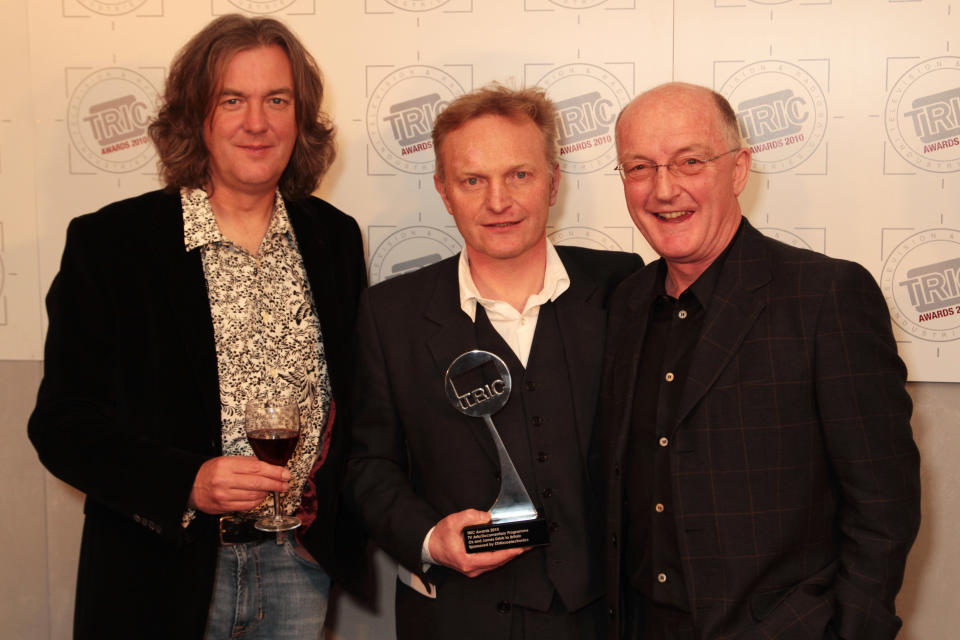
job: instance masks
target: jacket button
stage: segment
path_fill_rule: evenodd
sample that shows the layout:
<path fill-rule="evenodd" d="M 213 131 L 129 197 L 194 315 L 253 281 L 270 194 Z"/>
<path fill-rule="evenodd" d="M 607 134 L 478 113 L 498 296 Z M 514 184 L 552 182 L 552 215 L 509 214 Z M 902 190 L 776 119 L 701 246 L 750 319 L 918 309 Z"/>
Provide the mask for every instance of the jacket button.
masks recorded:
<path fill-rule="evenodd" d="M 525 382 L 525 389 L 528 391 L 535 391 L 536 389 L 536 385 L 535 381 L 529 380 Z"/>
<path fill-rule="evenodd" d="M 547 461 L 548 457 L 548 455 L 544 452 L 539 452 L 537 459 L 538 461 L 542 463 Z"/>
<path fill-rule="evenodd" d="M 614 472 L 615 476 L 619 477 L 621 472 L 620 467 L 619 465 L 615 465 L 614 470 Z"/>
<path fill-rule="evenodd" d="M 533 426 L 538 427 L 542 425 L 543 421 L 542 417 L 538 416 L 534 416 L 533 418 L 532 416 L 531 422 Z"/>
<path fill-rule="evenodd" d="M 616 616 L 616 612 L 615 608 L 611 607 L 610 609 L 609 607 L 608 613 L 610 618 L 614 618 Z"/>
<path fill-rule="evenodd" d="M 500 601 L 497 605 L 497 612 L 504 614 L 509 613 L 511 609 L 511 604 L 506 601 Z"/>
<path fill-rule="evenodd" d="M 617 536 L 614 532 L 610 537 L 613 547 L 616 547 L 618 539 L 617 540 Z"/>
<path fill-rule="evenodd" d="M 549 526 L 549 531 L 552 533 L 556 533 L 559 529 L 559 524 L 556 522 L 551 522 Z"/>
<path fill-rule="evenodd" d="M 553 494 L 553 492 L 551 488 L 545 488 L 542 492 L 542 496 L 545 498 L 550 498 Z"/>

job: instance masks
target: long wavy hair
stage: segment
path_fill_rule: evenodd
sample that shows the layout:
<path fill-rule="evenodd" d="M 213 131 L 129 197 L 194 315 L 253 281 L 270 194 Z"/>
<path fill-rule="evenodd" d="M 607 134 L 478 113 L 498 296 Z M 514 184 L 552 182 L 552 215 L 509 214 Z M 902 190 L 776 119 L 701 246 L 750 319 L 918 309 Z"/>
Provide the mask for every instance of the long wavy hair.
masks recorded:
<path fill-rule="evenodd" d="M 283 197 L 292 201 L 306 198 L 314 191 L 335 157 L 334 128 L 328 115 L 321 110 L 323 87 L 320 71 L 314 59 L 286 26 L 272 18 L 253 18 L 231 13 L 213 20 L 181 49 L 173 61 L 166 83 L 162 105 L 148 132 L 158 151 L 160 176 L 168 189 L 208 186 L 210 177 L 209 153 L 204 140 L 204 127 L 221 87 L 223 76 L 230 61 L 237 52 L 272 45 L 280 46 L 288 56 L 293 77 L 295 110 L 298 134 L 290 159 L 278 183 Z"/>

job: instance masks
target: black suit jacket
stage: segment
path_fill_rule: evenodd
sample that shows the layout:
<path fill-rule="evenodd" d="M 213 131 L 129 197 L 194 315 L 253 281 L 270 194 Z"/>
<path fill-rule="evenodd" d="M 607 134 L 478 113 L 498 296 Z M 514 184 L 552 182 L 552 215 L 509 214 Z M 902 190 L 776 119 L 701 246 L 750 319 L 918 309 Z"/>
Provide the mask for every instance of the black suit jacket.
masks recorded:
<path fill-rule="evenodd" d="M 463 352 L 476 347 L 477 333 L 472 320 L 460 309 L 456 256 L 411 274 L 368 289 L 361 298 L 358 325 L 358 377 L 355 389 L 355 426 L 345 489 L 349 501 L 361 516 L 375 541 L 406 568 L 422 576 L 421 548 L 426 532 L 445 516 L 468 508 L 488 509 L 499 492 L 497 453 L 482 420 L 462 415 L 451 406 L 444 393 L 443 376 L 450 363 Z M 599 382 L 608 297 L 618 282 L 642 264 L 638 256 L 567 247 L 557 247 L 572 284 L 554 303 L 570 369 L 579 451 L 588 451 Z M 398 583 L 398 637 L 475 638 L 506 637 L 510 625 L 502 602 L 510 602 L 515 571 L 542 571 L 543 558 L 536 549 L 497 569 L 472 580 L 444 567 L 431 567 L 425 578 L 437 585 L 438 599 L 431 600 Z M 501 432 L 507 450 L 520 434 Z"/>
<path fill-rule="evenodd" d="M 53 474 L 87 494 L 75 617 L 76 637 L 121 637 L 136 629 L 138 637 L 201 637 L 211 596 L 217 548 L 216 518 L 202 514 L 186 529 L 180 523 L 197 470 L 205 461 L 220 454 L 221 428 L 217 366 L 213 329 L 199 249 L 185 251 L 180 194 L 157 191 L 110 205 L 98 212 L 74 219 L 69 226 L 61 267 L 47 297 L 49 325 L 45 350 L 45 371 L 28 431 L 43 463 Z M 358 296 L 366 281 L 360 232 L 354 220 L 320 199 L 286 204 L 315 299 L 337 411 L 328 459 L 317 475 L 318 518 L 304 536 L 304 544 L 328 571 L 335 574 L 334 530 L 349 421 L 348 395 L 353 376 L 351 340 Z"/>
<path fill-rule="evenodd" d="M 919 526 L 919 458 L 909 423 L 912 406 L 904 387 L 906 372 L 892 336 L 886 303 L 871 275 L 859 265 L 791 247 L 765 237 L 746 222 L 731 248 L 710 302 L 673 425 L 668 429 L 670 481 L 683 570 L 699 639 L 822 639 L 832 632 L 847 640 L 882 640 L 895 637 L 901 621 L 894 615 L 894 598 L 901 584 L 906 558 Z M 646 463 L 624 458 L 631 421 L 636 372 L 658 265 L 654 263 L 622 284 L 611 304 L 600 424 L 605 428 L 594 449 L 606 458 L 607 527 L 617 536 L 623 531 L 624 465 Z M 610 638 L 619 637 L 622 550 L 614 539 L 607 549 L 608 593 L 615 619 Z"/>

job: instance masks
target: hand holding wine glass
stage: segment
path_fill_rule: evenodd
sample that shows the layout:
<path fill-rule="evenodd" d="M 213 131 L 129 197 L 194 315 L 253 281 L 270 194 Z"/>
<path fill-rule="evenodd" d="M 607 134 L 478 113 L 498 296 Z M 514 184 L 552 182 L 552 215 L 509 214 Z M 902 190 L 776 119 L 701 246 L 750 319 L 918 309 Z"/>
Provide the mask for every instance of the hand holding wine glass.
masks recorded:
<path fill-rule="evenodd" d="M 279 466 L 286 465 L 295 449 L 299 438 L 300 428 L 299 409 L 296 402 L 289 398 L 270 398 L 250 401 L 246 405 L 244 426 L 247 437 L 256 456 L 262 461 Z M 279 492 L 274 491 L 274 515 L 264 517 L 256 521 L 255 526 L 258 530 L 275 532 L 292 530 L 300 526 L 302 522 L 294 516 L 284 516 L 281 511 Z"/>

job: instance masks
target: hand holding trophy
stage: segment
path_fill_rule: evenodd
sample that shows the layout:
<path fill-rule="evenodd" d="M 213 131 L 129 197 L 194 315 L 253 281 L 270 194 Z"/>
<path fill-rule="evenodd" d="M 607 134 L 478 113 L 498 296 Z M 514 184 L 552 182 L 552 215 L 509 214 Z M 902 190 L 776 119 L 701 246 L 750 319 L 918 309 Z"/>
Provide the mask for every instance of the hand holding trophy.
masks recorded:
<path fill-rule="evenodd" d="M 501 358 L 488 351 L 472 350 L 457 357 L 448 368 L 445 377 L 445 388 L 449 400 L 458 411 L 472 417 L 482 417 L 495 444 L 500 466 L 501 487 L 498 497 L 490 509 L 491 520 L 489 524 L 468 526 L 463 529 L 464 541 L 467 553 L 474 553 L 504 549 L 548 544 L 546 521 L 540 517 L 521 480 L 490 416 L 506 406 L 511 390 L 511 377 L 508 368 Z"/>

